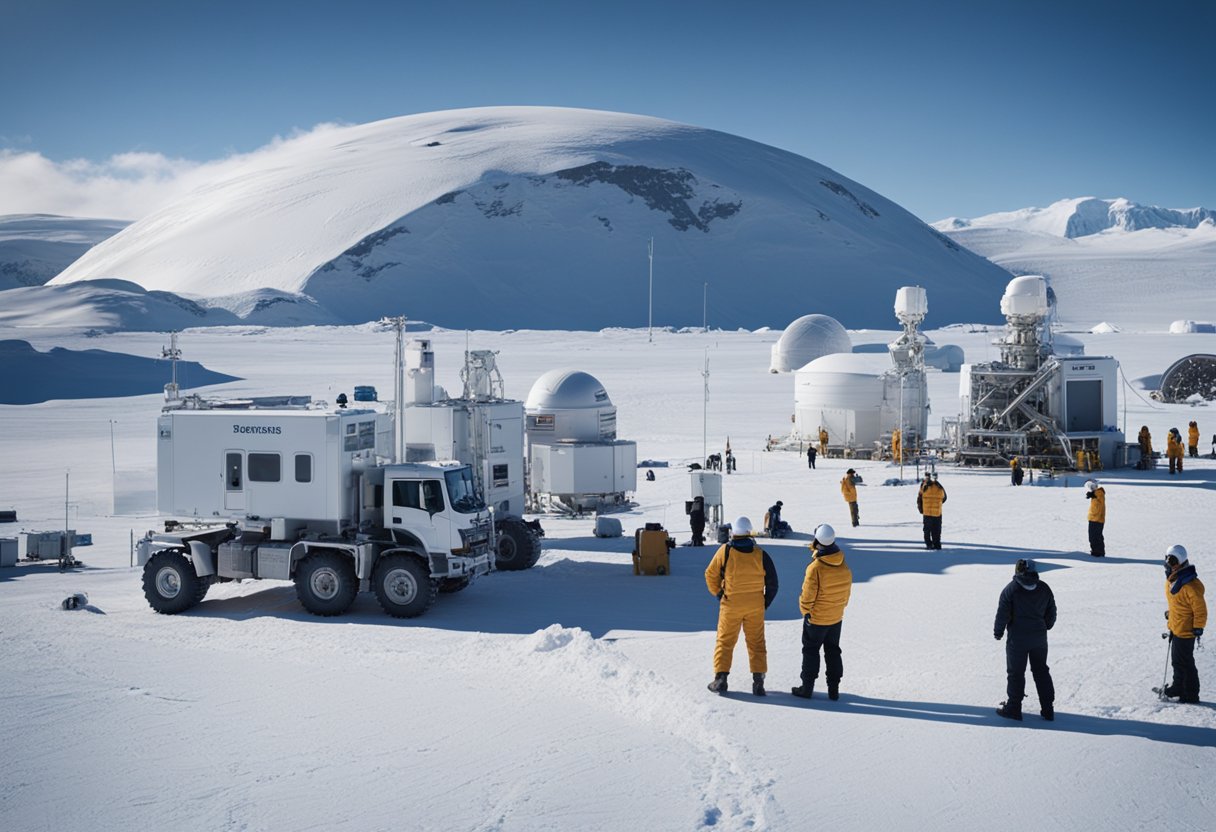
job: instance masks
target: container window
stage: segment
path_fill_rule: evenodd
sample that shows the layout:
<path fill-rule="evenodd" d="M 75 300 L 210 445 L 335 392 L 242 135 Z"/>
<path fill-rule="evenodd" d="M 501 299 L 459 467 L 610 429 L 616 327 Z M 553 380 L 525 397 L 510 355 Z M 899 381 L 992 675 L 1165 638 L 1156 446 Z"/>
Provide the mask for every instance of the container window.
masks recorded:
<path fill-rule="evenodd" d="M 242 455 L 238 452 L 230 452 L 226 454 L 225 469 L 226 490 L 231 491 L 241 491 L 243 487 L 242 464 Z"/>
<path fill-rule="evenodd" d="M 281 456 L 276 453 L 256 453 L 250 452 L 248 456 L 248 475 L 251 482 L 279 482 L 281 478 Z"/>
<path fill-rule="evenodd" d="M 294 458 L 295 468 L 295 481 L 299 483 L 308 483 L 312 481 L 312 454 L 296 454 Z"/>

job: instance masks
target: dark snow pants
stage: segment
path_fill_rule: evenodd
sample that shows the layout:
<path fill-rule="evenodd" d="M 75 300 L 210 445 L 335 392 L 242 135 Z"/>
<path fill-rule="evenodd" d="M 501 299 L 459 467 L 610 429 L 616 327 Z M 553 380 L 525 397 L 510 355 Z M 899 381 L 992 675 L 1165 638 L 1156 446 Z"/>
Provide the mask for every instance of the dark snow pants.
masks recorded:
<path fill-rule="evenodd" d="M 856 527 L 859 526 L 859 507 L 857 501 L 850 501 L 849 503 L 852 526 Z"/>
<path fill-rule="evenodd" d="M 802 685 L 808 689 L 813 687 L 819 674 L 820 664 L 819 652 L 822 648 L 826 669 L 826 678 L 829 686 L 836 686 L 843 675 L 842 654 L 840 647 L 841 621 L 831 625 L 815 625 L 804 619 L 802 639 L 802 664 L 801 677 Z"/>
<path fill-rule="evenodd" d="M 1007 635 L 1006 646 L 1007 668 L 1007 694 L 1009 705 L 1019 707 L 1025 695 L 1025 682 L 1026 666 L 1029 662 L 1041 708 L 1054 704 L 1054 687 L 1047 663 L 1048 649 L 1046 632 L 1022 635 L 1011 632 Z"/>
<path fill-rule="evenodd" d="M 1104 523 L 1095 521 L 1088 521 L 1088 533 L 1091 552 L 1091 556 L 1105 556 L 1104 532 Z"/>
<path fill-rule="evenodd" d="M 923 515 L 923 531 L 926 548 L 931 549 L 941 549 L 941 540 L 942 516 L 935 516 Z"/>
<path fill-rule="evenodd" d="M 1194 656 L 1195 638 L 1180 638 L 1171 635 L 1170 640 L 1171 661 L 1173 668 L 1173 679 L 1171 687 L 1183 700 L 1198 700 L 1200 688 L 1198 674 Z"/>

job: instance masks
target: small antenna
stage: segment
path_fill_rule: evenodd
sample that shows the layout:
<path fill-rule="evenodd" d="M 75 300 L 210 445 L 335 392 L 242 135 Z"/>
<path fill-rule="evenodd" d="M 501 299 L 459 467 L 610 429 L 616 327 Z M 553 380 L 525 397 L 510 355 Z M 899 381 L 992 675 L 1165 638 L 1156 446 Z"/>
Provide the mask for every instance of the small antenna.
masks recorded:
<path fill-rule="evenodd" d="M 171 382 L 164 387 L 165 400 L 169 402 L 176 401 L 180 398 L 177 370 L 177 363 L 181 358 L 182 353 L 177 344 L 178 332 L 173 330 L 170 334 L 170 346 L 162 349 L 162 357 L 171 360 L 172 372 Z"/>

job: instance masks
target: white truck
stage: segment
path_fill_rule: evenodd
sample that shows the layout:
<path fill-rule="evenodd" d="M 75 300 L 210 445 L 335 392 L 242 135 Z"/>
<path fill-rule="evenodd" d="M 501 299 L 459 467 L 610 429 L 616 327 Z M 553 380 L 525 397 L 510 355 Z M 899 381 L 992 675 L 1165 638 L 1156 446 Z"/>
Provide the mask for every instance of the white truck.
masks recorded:
<path fill-rule="evenodd" d="M 471 467 L 454 462 L 384 463 L 392 443 L 392 421 L 387 414 L 368 409 L 318 408 L 306 399 L 248 400 L 237 402 L 206 402 L 195 397 L 168 406 L 158 420 L 158 510 L 172 518 L 161 533 L 150 532 L 137 544 L 145 596 L 154 610 L 167 614 L 182 612 L 201 602 L 212 582 L 256 578 L 293 580 L 302 606 L 320 616 L 340 615 L 350 607 L 359 591 L 372 590 L 388 615 L 410 618 L 422 614 L 442 591 L 458 591 L 494 567 L 495 540 L 492 515 L 477 492 Z"/>

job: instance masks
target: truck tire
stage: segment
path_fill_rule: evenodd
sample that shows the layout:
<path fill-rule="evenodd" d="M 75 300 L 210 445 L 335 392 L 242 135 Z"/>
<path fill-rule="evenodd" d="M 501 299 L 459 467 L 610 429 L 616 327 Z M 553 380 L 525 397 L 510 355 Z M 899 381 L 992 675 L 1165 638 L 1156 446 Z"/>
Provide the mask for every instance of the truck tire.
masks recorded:
<path fill-rule="evenodd" d="M 522 570 L 530 568 L 536 564 L 541 552 L 540 534 L 521 519 L 511 518 L 498 523 L 498 543 L 496 559 L 496 567 L 500 570 Z"/>
<path fill-rule="evenodd" d="M 340 615 L 347 611 L 353 603 L 358 591 L 358 582 L 351 558 L 338 552 L 323 550 L 310 555 L 300 562 L 294 579 L 298 600 L 305 609 L 315 615 L 328 617 Z"/>
<path fill-rule="evenodd" d="M 183 552 L 176 550 L 163 550 L 152 556 L 144 566 L 142 581 L 145 596 L 150 606 L 157 612 L 163 614 L 176 614 L 189 609 L 200 602 L 208 589 L 209 581 L 198 576 L 193 565 Z"/>
<path fill-rule="evenodd" d="M 437 582 L 431 579 L 429 571 L 419 559 L 407 554 L 398 553 L 383 556 L 374 569 L 372 582 L 374 591 L 381 606 L 386 613 L 397 618 L 410 618 L 419 616 L 427 610 L 436 599 L 438 591 Z"/>

